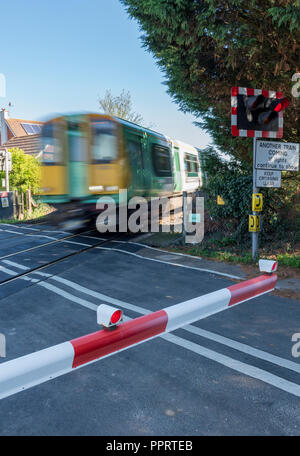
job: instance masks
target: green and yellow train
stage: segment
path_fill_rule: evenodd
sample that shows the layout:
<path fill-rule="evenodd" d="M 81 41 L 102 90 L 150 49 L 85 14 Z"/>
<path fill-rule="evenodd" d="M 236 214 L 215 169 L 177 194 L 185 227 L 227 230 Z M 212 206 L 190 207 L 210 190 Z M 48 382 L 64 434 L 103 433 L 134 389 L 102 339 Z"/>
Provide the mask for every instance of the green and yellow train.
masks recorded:
<path fill-rule="evenodd" d="M 105 195 L 111 197 L 119 204 L 119 189 L 127 189 L 128 200 L 134 196 L 142 196 L 149 200 L 153 197 L 174 195 L 186 191 L 191 192 L 202 186 L 202 174 L 199 162 L 199 149 L 167 137 L 159 133 L 113 116 L 94 114 L 77 114 L 58 117 L 45 123 L 42 132 L 42 174 L 41 197 L 43 201 L 57 207 L 58 220 L 65 220 L 97 213 L 96 206 L 98 198 Z"/>

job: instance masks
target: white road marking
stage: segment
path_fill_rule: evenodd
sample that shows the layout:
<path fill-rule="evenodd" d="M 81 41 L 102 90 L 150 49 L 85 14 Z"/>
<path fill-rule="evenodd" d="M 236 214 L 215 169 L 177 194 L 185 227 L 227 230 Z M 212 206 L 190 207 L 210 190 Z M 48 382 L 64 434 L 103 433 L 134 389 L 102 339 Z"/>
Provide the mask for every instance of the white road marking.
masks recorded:
<path fill-rule="evenodd" d="M 182 329 L 205 338 L 216 342 L 252 356 L 263 360 L 287 369 L 300 373 L 300 364 L 278 356 L 247 345 L 212 332 L 196 327 L 192 325 L 183 326 Z"/>
<path fill-rule="evenodd" d="M 198 260 L 202 260 L 202 258 L 197 256 L 181 253 L 177 252 L 173 252 L 155 247 L 143 244 L 143 243 L 136 242 L 132 241 L 128 241 L 129 244 L 131 244 L 139 246 L 153 250 L 165 253 L 165 254 L 168 253 L 175 255 L 184 256 L 184 257 L 193 258 Z"/>
<path fill-rule="evenodd" d="M 0 227 L 2 225 L 11 227 L 20 229 L 36 231 L 41 232 L 57 233 L 70 234 L 71 234 L 70 232 L 57 230 L 46 230 L 34 228 L 27 226 L 26 227 L 24 226 L 13 224 L 0 223 Z"/>
<path fill-rule="evenodd" d="M 186 331 L 214 341 L 255 357 L 294 371 L 300 373 L 300 365 L 294 362 L 269 353 L 238 342 L 220 335 L 204 330 L 192 325 L 188 325 L 181 328 Z M 143 315 L 150 314 L 151 311 L 142 307 L 138 306 L 116 299 L 82 286 L 69 280 L 56 276 L 51 276 L 51 279 L 55 280 L 78 291 L 94 297 L 100 300 L 103 300 L 112 304 L 116 305 Z"/>
<path fill-rule="evenodd" d="M 3 230 L 2 231 L 19 235 L 23 236 L 36 237 L 41 237 L 50 239 L 55 240 L 59 240 L 56 238 L 45 235 L 32 234 L 28 234 L 15 231 L 9 230 L 5 230 L 7 229 Z"/>
<path fill-rule="evenodd" d="M 103 247 L 99 246 L 94 248 L 98 249 L 107 250 L 111 250 L 119 252 L 137 257 L 141 259 L 146 260 L 157 262 L 165 264 L 184 268 L 203 272 L 211 273 L 215 275 L 225 276 L 226 277 L 240 280 L 242 278 L 241 277 L 225 273 L 207 269 L 194 267 L 186 265 L 181 265 L 183 264 L 169 262 L 162 260 L 151 258 L 146 257 L 135 253 L 120 249 L 115 248 Z"/>
<path fill-rule="evenodd" d="M 15 271 L 8 269 L 0 265 L 0 271 L 1 271 L 11 276 L 15 276 L 18 274 Z M 27 281 L 35 282 L 39 282 L 38 281 L 37 279 L 32 279 L 28 277 L 23 277 L 21 278 Z"/>
<path fill-rule="evenodd" d="M 300 386 L 254 366 L 244 363 L 201 346 L 200 345 L 171 334 L 163 334 L 158 337 L 182 347 L 199 355 L 200 355 L 241 373 L 260 380 L 264 382 L 296 396 L 300 397 Z M 44 282 L 40 282 L 37 284 L 53 292 L 58 294 L 71 301 L 95 311 L 98 306 L 85 300 L 76 297 L 50 284 Z"/>
<path fill-rule="evenodd" d="M 9 260 L 3 260 L 2 262 L 9 265 L 22 270 L 30 270 L 30 268 L 14 262 Z"/>
<path fill-rule="evenodd" d="M 81 235 L 79 234 L 80 237 L 88 238 L 96 240 L 106 241 L 108 239 L 96 237 L 95 236 Z"/>
<path fill-rule="evenodd" d="M 2 266 L 0 266 L 0 271 L 1 271 L 9 275 L 15 276 L 17 274 L 16 272 L 6 268 Z"/>
<path fill-rule="evenodd" d="M 72 288 L 78 291 L 94 297 L 97 299 L 105 301 L 115 305 L 120 306 L 133 311 L 140 314 L 149 314 L 152 312 L 150 311 L 126 302 L 108 296 L 92 290 L 75 283 L 71 281 L 58 276 L 51 276 L 50 278 L 54 280 Z M 39 272 L 35 274 L 40 274 Z"/>
<path fill-rule="evenodd" d="M 69 243 L 74 244 L 80 245 L 88 247 L 92 247 L 92 245 L 91 244 L 87 244 L 76 241 L 71 241 L 62 239 L 61 242 Z"/>
<path fill-rule="evenodd" d="M 54 241 L 43 243 L 45 244 L 40 244 L 36 246 L 9 254 L 0 257 L 0 260 L 7 258 L 26 252 L 31 251 L 36 249 L 41 248 L 45 246 L 53 244 L 56 242 L 65 242 L 77 244 L 89 247 L 91 247 L 93 246 L 89 244 L 85 244 L 74 241 L 69 241 L 62 238 L 63 239 L 51 238 L 55 240 Z"/>
<path fill-rule="evenodd" d="M 77 297 L 55 286 L 44 281 L 41 281 L 36 284 L 40 286 L 41 286 L 71 301 L 81 305 L 82 306 L 90 309 L 96 311 L 98 306 L 95 304 Z"/>
<path fill-rule="evenodd" d="M 204 268 L 192 267 L 193 266 L 183 265 L 178 263 L 174 263 L 153 258 L 149 258 L 132 252 L 126 251 L 121 249 L 100 247 L 94 247 L 98 249 L 109 250 L 116 251 L 135 256 L 141 259 L 152 261 L 175 266 L 203 272 L 211 273 L 217 275 L 234 279 L 239 280 L 243 279 L 242 277 L 217 271 Z M 34 235 L 36 236 L 47 237 L 54 240 L 68 243 L 81 245 L 87 247 L 92 247 L 92 245 L 83 243 L 76 241 L 71 241 L 62 239 L 52 238 L 48 236 L 38 235 Z M 1 257 L 0 259 L 9 257 L 26 251 L 31 250 L 42 247 L 43 245 L 37 246 L 30 249 L 14 253 Z M 143 244 L 135 243 L 131 241 L 124 241 L 108 240 L 108 242 L 120 243 L 127 244 L 135 244 L 143 246 Z M 83 235 L 80 236 L 83 237 L 95 239 L 94 237 Z M 34 236 L 21 233 L 13 232 L 17 234 L 22 234 L 26 236 Z M 107 239 L 99 238 L 95 238 L 104 241 Z M 167 253 L 178 255 L 172 252 Z M 161 250 L 161 252 L 166 253 L 166 251 Z M 147 246 L 149 248 L 154 249 L 153 247 Z M 198 259 L 198 257 L 192 257 Z M 186 255 L 184 254 L 178 254 L 181 255 Z M 2 230 L 5 231 L 10 231 L 6 230 Z"/>
<path fill-rule="evenodd" d="M 220 335 L 200 328 L 192 325 L 187 325 L 181 328 L 186 331 L 216 342 L 252 356 L 293 371 L 300 373 L 300 364 L 294 362 L 270 353 L 247 345 Z M 82 293 L 92 296 L 97 299 L 113 304 L 143 315 L 151 314 L 151 311 L 142 307 L 131 304 L 118 299 L 113 298 L 106 295 L 77 284 L 77 283 L 61 277 L 41 272 L 32 272 L 35 274 L 50 278 Z M 2 261 L 7 264 L 23 270 L 29 270 L 30 268 L 8 260 Z M 7 270 L 14 274 L 16 274 L 13 271 Z"/>
<path fill-rule="evenodd" d="M 300 398 L 300 385 L 297 384 L 284 379 L 264 370 L 234 359 L 227 356 L 201 346 L 172 334 L 161 335 L 160 337 L 166 340 L 189 350 L 208 359 L 212 360 L 227 367 L 250 377 L 255 378 L 296 396 Z"/>
<path fill-rule="evenodd" d="M 69 234 L 67 235 L 72 235 L 72 233 L 71 232 L 56 230 L 40 230 L 38 231 L 43 232 L 56 233 Z"/>
<path fill-rule="evenodd" d="M 152 261 L 175 266 L 189 269 L 204 272 L 210 273 L 226 277 L 240 280 L 241 277 L 219 272 L 217 271 L 189 266 L 176 263 L 169 262 L 157 259 L 151 258 L 146 257 L 135 253 L 126 251 L 121 249 L 117 249 L 112 247 L 102 247 L 98 246 L 97 249 L 111 250 L 123 253 L 137 257 L 141 259 Z M 44 244 L 27 249 L 0 257 L 0 260 L 6 258 L 28 251 L 48 245 L 48 243 Z M 90 244 L 81 243 L 76 241 L 68 241 L 68 240 L 52 238 L 60 242 L 64 242 L 69 243 L 81 245 L 87 247 L 94 247 Z M 113 242 L 119 242 L 118 240 Z"/>
<path fill-rule="evenodd" d="M 300 385 L 294 383 L 277 376 L 269 372 L 248 364 L 239 361 L 204 347 L 172 334 L 163 334 L 158 336 L 166 340 L 204 357 L 217 362 L 229 368 L 264 382 L 296 396 L 300 398 Z M 95 304 L 77 297 L 47 282 L 37 282 L 37 285 L 41 286 L 69 300 L 92 310 L 96 311 L 98 306 Z M 105 296 L 81 286 L 56 276 L 56 279 L 62 279 L 64 284 L 72 283 L 72 286 L 76 285 L 77 289 L 81 288 L 82 289 L 88 290 L 89 294 L 94 293 L 103 297 Z M 4 271 L 10 274 L 15 272 L 2 267 Z M 106 297 L 108 302 L 115 301 L 121 301 Z M 35 281 L 37 280 L 26 277 L 21 277 L 24 279 Z M 127 302 L 126 307 L 123 305 L 124 308 L 129 307 Z M 141 309 L 144 311 L 151 312 L 145 309 Z M 138 313 L 142 313 L 140 309 Z M 138 310 L 138 306 L 135 306 Z"/>
<path fill-rule="evenodd" d="M 54 243 L 56 241 L 50 241 L 52 242 L 47 242 L 43 244 L 42 244 L 19 251 L 9 254 L 5 255 L 1 257 L 0 256 L 0 260 L 4 260 L 2 259 L 7 258 L 13 256 L 30 251 L 34 250 L 38 248 L 42 248 L 43 247 Z"/>
<path fill-rule="evenodd" d="M 0 227 L 1 225 L 6 226 L 7 226 L 15 228 L 21 228 L 29 230 L 37 231 L 41 231 L 40 230 L 36 228 L 26 227 L 21 226 L 13 224 L 0 223 Z"/>
<path fill-rule="evenodd" d="M 177 252 L 173 252 L 168 250 L 165 250 L 147 245 L 138 242 L 130 241 L 122 241 L 112 240 L 108 242 L 130 244 L 139 246 L 144 248 L 153 250 L 164 253 L 164 254 L 168 254 L 176 256 L 181 256 L 194 259 L 203 261 L 204 260 L 200 257 L 196 256 Z M 224 273 L 218 273 L 231 278 L 238 279 L 242 280 L 244 278 L 242 277 L 228 274 Z M 203 269 L 201 269 L 202 271 L 211 272 L 211 270 Z M 218 271 L 214 271 L 215 274 Z M 89 236 L 84 236 L 87 237 Z M 200 268 L 195 268 L 198 269 Z"/>

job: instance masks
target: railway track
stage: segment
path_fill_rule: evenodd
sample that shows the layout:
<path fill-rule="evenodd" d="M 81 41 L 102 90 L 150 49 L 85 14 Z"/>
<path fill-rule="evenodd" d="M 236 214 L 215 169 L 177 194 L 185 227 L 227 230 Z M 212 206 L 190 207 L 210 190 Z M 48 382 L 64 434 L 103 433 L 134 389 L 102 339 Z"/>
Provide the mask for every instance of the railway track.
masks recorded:
<path fill-rule="evenodd" d="M 96 248 L 100 246 L 104 245 L 112 241 L 115 241 L 124 237 L 124 233 L 120 234 L 117 234 L 106 239 L 104 238 L 99 238 L 92 236 L 88 237 L 95 240 L 99 239 L 99 241 L 92 245 L 74 241 L 74 244 L 83 245 L 83 248 L 67 254 L 39 266 L 30 269 L 8 278 L 1 281 L 0 286 L 5 285 L 18 279 L 26 276 L 34 272 L 37 272 L 46 268 L 50 266 L 61 262 L 67 259 Z M 98 231 L 94 229 L 78 233 L 58 239 L 55 241 L 48 242 L 41 245 L 26 249 L 7 255 L 0 257 L 0 260 L 3 260 L 12 256 L 27 252 L 50 245 L 62 243 L 70 240 L 71 238 L 83 236 L 88 235 L 86 234 L 96 232 Z"/>
<path fill-rule="evenodd" d="M 48 242 L 35 246 L 15 252 L 0 257 L 0 260 L 2 260 L 16 255 L 34 250 L 57 243 L 62 242 L 66 242 L 70 241 L 71 238 L 77 237 L 84 234 L 93 232 L 97 231 L 94 228 L 93 230 L 89 230 L 81 233 L 71 234 L 62 238 L 56 239 L 51 240 L 53 241 Z M 18 234 L 30 237 L 38 236 L 42 236 L 44 235 L 40 235 L 32 234 L 32 235 L 20 232 Z M 2 230 L 5 232 L 12 232 L 12 230 Z M 25 228 L 21 227 L 21 228 L 26 229 L 26 226 Z M 51 237 L 49 236 L 44 236 L 47 237 Z"/>
<path fill-rule="evenodd" d="M 0 261 L 5 260 L 18 255 L 38 251 L 38 250 L 57 245 L 67 243 L 82 246 L 79 250 L 74 251 L 61 256 L 50 261 L 45 261 L 43 264 L 32 267 L 10 277 L 1 279 L 0 286 L 2 286 L 12 282 L 20 278 L 25 277 L 32 273 L 40 271 L 52 265 L 57 264 L 65 260 L 104 245 L 110 242 L 124 239 L 124 233 L 117 233 L 113 235 L 109 233 L 101 236 L 107 236 L 107 238 L 92 236 L 91 234 L 95 233 L 99 235 L 97 229 L 94 228 L 83 231 L 79 231 L 75 233 L 56 239 L 37 245 L 1 256 Z M 50 238 L 52 237 L 44 234 L 45 233 L 56 233 L 59 231 L 51 230 L 40 230 L 26 226 L 12 227 L 12 230 L 6 229 L 1 230 L 4 232 L 11 232 L 19 229 L 28 230 L 32 229 L 34 233 L 30 234 L 20 231 L 20 233 L 15 232 L 16 234 L 34 238 L 44 236 Z M 170 214 L 173 219 L 175 211 L 179 208 L 180 204 L 176 205 L 172 204 L 170 209 Z M 91 245 L 86 243 L 82 239 L 85 237 L 95 240 L 95 244 Z M 159 214 L 160 224 L 162 221 L 162 214 Z M 62 233 L 65 232 L 61 230 L 58 232 Z"/>

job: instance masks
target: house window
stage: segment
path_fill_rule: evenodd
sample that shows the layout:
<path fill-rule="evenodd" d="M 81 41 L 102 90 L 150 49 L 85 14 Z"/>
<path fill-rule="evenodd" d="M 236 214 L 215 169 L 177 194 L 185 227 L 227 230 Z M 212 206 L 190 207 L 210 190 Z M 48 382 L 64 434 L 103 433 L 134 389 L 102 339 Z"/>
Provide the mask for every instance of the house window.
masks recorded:
<path fill-rule="evenodd" d="M 172 172 L 170 154 L 169 148 L 155 144 L 152 147 L 152 156 L 154 169 L 157 176 L 167 177 L 172 176 Z"/>
<path fill-rule="evenodd" d="M 198 159 L 196 155 L 185 153 L 184 160 L 185 168 L 185 172 L 188 178 L 189 177 L 198 177 Z"/>

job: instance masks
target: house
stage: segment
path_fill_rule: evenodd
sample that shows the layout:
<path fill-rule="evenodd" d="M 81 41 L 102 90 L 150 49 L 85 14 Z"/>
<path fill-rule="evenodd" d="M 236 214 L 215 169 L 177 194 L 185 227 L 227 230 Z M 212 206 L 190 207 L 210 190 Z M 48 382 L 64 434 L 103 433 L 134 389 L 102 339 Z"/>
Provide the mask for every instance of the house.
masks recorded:
<path fill-rule="evenodd" d="M 40 153 L 40 144 L 39 140 L 43 123 L 39 121 L 33 121 L 20 119 L 10 118 L 8 111 L 3 108 L 0 111 L 0 150 L 4 150 L 6 148 L 20 148 L 26 153 L 34 155 Z"/>

